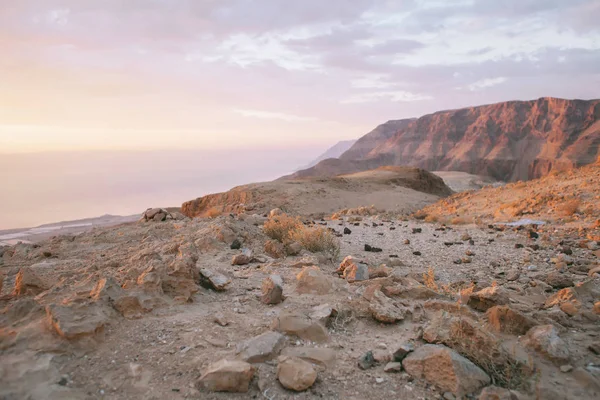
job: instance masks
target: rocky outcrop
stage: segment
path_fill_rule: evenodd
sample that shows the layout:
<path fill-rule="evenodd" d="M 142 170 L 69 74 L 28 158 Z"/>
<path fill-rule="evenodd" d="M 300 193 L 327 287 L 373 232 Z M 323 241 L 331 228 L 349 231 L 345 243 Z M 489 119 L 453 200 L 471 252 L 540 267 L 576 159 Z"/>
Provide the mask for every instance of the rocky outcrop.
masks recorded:
<path fill-rule="evenodd" d="M 499 180 L 512 181 L 538 178 L 552 171 L 593 163 L 600 153 L 600 100 L 569 100 L 553 98 L 541 98 L 529 101 L 513 101 L 462 109 L 436 112 L 414 120 L 390 121 L 363 137 L 337 160 L 326 160 L 312 168 L 296 173 L 300 177 L 323 176 L 324 171 L 330 170 L 335 175 L 373 168 L 384 165 L 409 165 L 432 171 L 459 171 L 492 177 Z"/>

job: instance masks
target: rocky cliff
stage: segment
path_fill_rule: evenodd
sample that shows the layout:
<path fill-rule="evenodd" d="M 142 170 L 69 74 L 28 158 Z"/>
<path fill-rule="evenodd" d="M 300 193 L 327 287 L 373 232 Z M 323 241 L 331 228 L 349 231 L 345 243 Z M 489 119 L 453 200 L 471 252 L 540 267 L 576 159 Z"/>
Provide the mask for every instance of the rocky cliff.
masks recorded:
<path fill-rule="evenodd" d="M 600 153 L 600 100 L 569 100 L 553 98 L 541 98 L 533 101 L 513 101 L 455 110 L 441 111 L 412 120 L 391 121 L 380 126 L 362 138 L 336 161 L 326 160 L 312 168 L 298 172 L 290 178 L 335 175 L 386 165 L 409 165 L 429 170 L 458 171 L 487 176 L 506 181 L 526 180 L 543 176 L 551 171 L 566 169 L 594 162 Z"/>

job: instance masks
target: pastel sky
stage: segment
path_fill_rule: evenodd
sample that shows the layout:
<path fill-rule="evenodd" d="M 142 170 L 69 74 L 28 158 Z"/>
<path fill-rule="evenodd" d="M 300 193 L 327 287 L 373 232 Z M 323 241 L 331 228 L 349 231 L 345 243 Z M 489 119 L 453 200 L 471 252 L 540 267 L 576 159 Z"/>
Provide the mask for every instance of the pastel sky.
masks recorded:
<path fill-rule="evenodd" d="M 417 116 L 438 110 L 515 99 L 530 99 L 545 96 L 572 98 L 600 98 L 600 0 L 394 0 L 0 0 L 0 152 L 24 152 L 44 150 L 269 147 L 332 144 L 338 140 L 358 137 L 386 120 Z"/>

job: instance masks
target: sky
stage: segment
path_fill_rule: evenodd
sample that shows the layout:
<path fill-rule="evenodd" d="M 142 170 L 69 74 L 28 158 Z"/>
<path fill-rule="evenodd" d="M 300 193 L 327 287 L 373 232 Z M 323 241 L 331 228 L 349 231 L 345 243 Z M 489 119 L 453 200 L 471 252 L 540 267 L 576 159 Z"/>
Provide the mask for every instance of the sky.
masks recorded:
<path fill-rule="evenodd" d="M 332 144 L 339 140 L 357 138 L 387 120 L 414 117 L 439 110 L 517 99 L 532 99 L 545 96 L 587 99 L 600 97 L 600 0 L 394 0 L 83 0 L 0 0 L 0 153 L 14 153 L 73 150 L 279 148 Z"/>

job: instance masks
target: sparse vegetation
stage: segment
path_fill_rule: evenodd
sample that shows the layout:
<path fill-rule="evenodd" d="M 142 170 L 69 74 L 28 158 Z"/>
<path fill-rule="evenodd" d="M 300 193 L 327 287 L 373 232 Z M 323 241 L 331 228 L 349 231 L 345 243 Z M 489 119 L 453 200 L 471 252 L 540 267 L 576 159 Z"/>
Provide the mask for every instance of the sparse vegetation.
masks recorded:
<path fill-rule="evenodd" d="M 289 216 L 285 214 L 281 214 L 271 218 L 264 224 L 263 230 L 268 237 L 286 244 L 293 242 L 298 242 L 302 247 L 311 252 L 323 252 L 327 254 L 334 260 L 338 259 L 340 254 L 340 245 L 339 241 L 332 232 L 322 227 L 308 227 L 303 224 L 299 218 Z"/>

